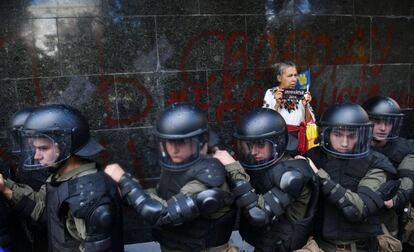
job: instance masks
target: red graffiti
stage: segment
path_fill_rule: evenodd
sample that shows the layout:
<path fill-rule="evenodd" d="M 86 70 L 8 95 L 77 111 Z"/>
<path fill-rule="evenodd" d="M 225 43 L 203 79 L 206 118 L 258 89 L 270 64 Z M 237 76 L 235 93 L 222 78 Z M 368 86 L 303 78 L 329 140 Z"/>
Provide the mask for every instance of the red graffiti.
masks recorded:
<path fill-rule="evenodd" d="M 312 69 L 312 78 L 327 76 L 321 83 L 314 83 L 313 88 L 318 90 L 312 103 L 320 115 L 329 105 L 337 102 L 348 101 L 361 103 L 371 96 L 381 94 L 381 86 L 376 81 L 382 70 L 382 65 L 389 59 L 393 29 L 389 27 L 382 31 L 377 27 L 373 27 L 369 32 L 360 28 L 356 29 L 341 50 L 342 55 L 334 55 L 333 46 L 337 42 L 330 34 L 316 33 L 305 30 L 299 30 L 289 31 L 284 42 L 272 34 L 267 32 L 255 39 L 245 32 L 234 32 L 212 31 L 202 32 L 188 39 L 181 52 L 179 69 L 184 87 L 171 90 L 167 97 L 167 105 L 179 101 L 191 101 L 204 110 L 213 111 L 209 114 L 215 117 L 210 119 L 221 124 L 227 119 L 238 122 L 240 115 L 262 105 L 265 90 L 274 84 L 270 83 L 273 73 L 273 63 L 288 60 L 294 60 L 299 67 L 312 66 L 321 66 Z M 156 101 L 150 91 L 138 79 L 125 77 L 107 77 L 105 71 L 105 51 L 102 42 L 102 29 L 94 29 L 95 41 L 99 56 L 99 67 L 100 81 L 97 88 L 103 100 L 107 127 L 112 128 L 137 122 L 146 118 L 153 108 Z M 122 117 L 118 115 L 113 111 L 117 101 L 111 97 L 110 90 L 115 85 L 128 85 L 143 96 L 145 100 L 143 107 L 135 114 Z M 223 66 L 218 66 L 219 70 L 205 70 L 207 77 L 201 80 L 194 80 L 191 76 L 193 64 L 191 61 L 196 58 L 205 44 L 213 42 L 218 48 L 223 48 Z M 360 63 L 358 83 L 346 83 L 338 86 L 337 65 L 354 65 Z M 36 104 L 44 103 L 38 72 L 38 61 L 33 45 L 30 49 L 32 64 L 32 81 L 35 90 Z M 389 94 L 403 106 L 414 106 L 414 92 L 409 93 L 407 87 L 399 87 Z M 135 172 L 140 179 L 145 178 L 140 165 L 138 152 L 132 139 L 128 139 L 126 146 L 131 156 Z M 9 43 L 13 43 L 18 37 L 14 34 L 7 34 L 4 38 L 0 38 L 0 48 L 5 47 Z M 370 54 L 368 50 L 372 47 L 379 51 L 379 58 L 375 60 L 375 65 L 369 66 Z M 100 156 L 106 165 L 109 160 L 109 153 L 105 152 Z M 300 48 L 296 45 L 298 41 L 305 47 Z M 102 144 L 107 147 L 107 142 L 103 139 Z M 0 156 L 5 154 L 0 151 Z"/>
<path fill-rule="evenodd" d="M 177 101 L 192 101 L 203 108 L 215 106 L 211 101 L 207 103 L 201 100 L 201 94 L 211 94 L 209 90 L 214 86 L 221 85 L 221 98 L 215 107 L 215 121 L 221 124 L 226 113 L 233 113 L 233 120 L 238 121 L 240 114 L 249 109 L 261 106 L 265 88 L 273 85 L 265 82 L 269 72 L 266 68 L 271 67 L 277 56 L 277 39 L 271 34 L 267 33 L 262 36 L 254 50 L 253 61 L 255 83 L 251 85 L 246 85 L 242 96 L 236 95 L 234 85 L 239 85 L 247 79 L 248 59 L 249 38 L 246 33 L 238 32 L 225 33 L 221 32 L 204 32 L 189 39 L 188 44 L 183 48 L 180 67 L 183 81 L 187 84 L 184 88 L 171 91 L 168 101 L 170 103 Z M 368 67 L 369 57 L 368 51 L 369 47 L 369 35 L 362 29 L 357 29 L 351 36 L 347 46 L 343 49 L 344 54 L 333 58 L 332 38 L 326 34 L 315 35 L 306 31 L 292 31 L 288 33 L 283 45 L 282 60 L 295 58 L 298 65 L 306 64 L 311 65 L 315 63 L 323 66 L 312 72 L 312 77 L 317 78 L 327 71 L 331 71 L 329 83 L 317 83 L 323 87 L 321 94 L 317 94 L 318 100 L 313 100 L 313 105 L 317 107 L 320 114 L 331 104 L 344 101 L 361 102 L 369 97 L 380 93 L 380 85 L 375 83 L 367 84 L 367 78 L 369 68 L 377 76 L 381 70 L 376 67 Z M 215 39 L 224 45 L 224 61 L 220 78 L 218 71 L 210 72 L 207 80 L 199 82 L 191 80 L 186 69 L 188 61 L 195 49 L 205 41 L 209 40 Z M 348 83 L 343 87 L 336 86 L 337 68 L 326 66 L 332 61 L 335 65 L 344 64 L 362 64 L 360 71 L 360 83 Z M 385 42 L 381 45 L 377 30 L 373 37 L 378 47 L 381 47 L 381 61 L 385 62 L 389 54 L 391 30 L 387 28 Z M 305 44 L 311 45 L 303 54 L 296 54 L 293 47 L 296 40 L 301 40 Z M 265 49 L 269 52 L 264 62 L 265 66 L 260 66 L 262 62 L 262 53 Z M 315 58 L 319 53 L 325 51 L 323 60 Z M 304 55 L 301 59 L 298 55 Z"/>
<path fill-rule="evenodd" d="M 372 40 L 373 46 L 377 47 L 379 49 L 381 57 L 378 61 L 378 64 L 373 66 L 372 69 L 372 75 L 376 77 L 379 76 L 381 70 L 382 64 L 384 64 L 389 56 L 390 52 L 391 44 L 391 40 L 392 28 L 388 27 L 387 27 L 385 32 L 386 32 L 384 44 L 382 47 L 381 43 L 382 41 L 379 37 L 378 32 L 379 34 L 378 27 L 373 27 L 372 32 Z"/>
<path fill-rule="evenodd" d="M 127 125 L 145 118 L 152 108 L 154 102 L 152 96 L 149 92 L 138 80 L 134 79 L 127 78 L 121 77 L 116 77 L 113 79 L 102 79 L 98 87 L 98 90 L 101 94 L 104 100 L 104 104 L 105 110 L 107 114 L 107 124 L 109 128 L 111 128 L 118 125 L 118 123 L 121 125 Z M 128 116 L 124 118 L 120 118 L 114 117 L 108 92 L 109 87 L 116 83 L 119 85 L 130 85 L 134 87 L 141 92 L 144 96 L 146 100 L 146 104 L 143 110 L 133 115 Z"/>

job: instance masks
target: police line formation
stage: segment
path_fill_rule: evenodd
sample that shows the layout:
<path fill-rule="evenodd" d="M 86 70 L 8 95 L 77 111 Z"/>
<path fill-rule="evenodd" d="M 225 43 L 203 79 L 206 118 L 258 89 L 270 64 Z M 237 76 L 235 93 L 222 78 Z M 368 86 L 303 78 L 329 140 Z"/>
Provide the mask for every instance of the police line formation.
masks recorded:
<path fill-rule="evenodd" d="M 209 128 L 206 113 L 190 103 L 176 103 L 165 109 L 159 116 L 153 130 L 157 142 L 161 172 L 158 187 L 144 190 L 136 179 L 117 164 L 101 167 L 91 159 L 105 149 L 90 136 L 88 121 L 79 111 L 67 105 L 55 104 L 23 109 L 15 113 L 8 124 L 11 150 L 20 160 L 17 174 L 0 174 L 0 190 L 3 195 L 0 206 L 0 245 L 4 251 L 123 251 L 122 222 L 122 207 L 132 207 L 143 221 L 151 226 L 152 234 L 162 251 L 240 251 L 228 241 L 234 228 L 238 229 L 242 238 L 259 251 L 414 251 L 413 193 L 414 169 L 414 145 L 398 135 L 404 119 L 400 107 L 392 98 L 382 96 L 371 97 L 362 105 L 346 103 L 332 105 L 317 121 L 309 104 L 312 98 L 310 92 L 294 99 L 284 97 L 284 91 L 292 89 L 297 77 L 296 66 L 289 61 L 278 65 L 276 72 L 278 85 L 266 91 L 263 106 L 244 115 L 234 130 L 235 156 L 229 146 L 223 146 L 218 135 Z M 316 122 L 318 135 L 310 145 L 306 133 L 307 125 Z"/>

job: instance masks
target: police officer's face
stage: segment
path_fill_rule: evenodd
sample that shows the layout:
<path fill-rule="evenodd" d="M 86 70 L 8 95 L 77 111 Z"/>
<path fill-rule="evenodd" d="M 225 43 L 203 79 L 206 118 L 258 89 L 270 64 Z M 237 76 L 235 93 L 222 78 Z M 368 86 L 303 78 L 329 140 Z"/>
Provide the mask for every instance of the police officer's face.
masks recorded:
<path fill-rule="evenodd" d="M 347 153 L 351 152 L 354 148 L 358 140 L 357 132 L 355 130 L 341 129 L 333 129 L 330 134 L 330 142 L 332 146 L 332 148 L 338 152 L 343 153 Z"/>
<path fill-rule="evenodd" d="M 167 152 L 171 159 L 174 163 L 181 163 L 191 157 L 196 150 L 194 149 L 196 148 L 191 140 L 192 139 L 185 139 L 181 140 L 167 140 L 166 143 L 166 148 Z"/>
<path fill-rule="evenodd" d="M 59 155 L 59 150 L 57 146 L 54 142 L 49 139 L 45 138 L 33 138 L 32 141 L 32 146 L 34 147 L 35 155 L 34 154 L 34 159 L 41 164 L 41 165 L 46 167 L 52 165 L 57 159 Z"/>
<path fill-rule="evenodd" d="M 280 83 L 279 87 L 284 88 L 294 89 L 297 81 L 297 72 L 296 67 L 287 67 L 283 72 L 282 74 L 277 76 L 278 80 Z"/>
<path fill-rule="evenodd" d="M 374 125 L 373 130 L 373 135 L 374 139 L 381 141 L 382 140 L 386 140 L 392 129 L 393 125 L 391 121 L 383 120 L 372 120 Z"/>
<path fill-rule="evenodd" d="M 261 142 L 258 142 L 248 143 L 251 153 L 251 154 L 256 161 L 263 161 L 268 160 L 271 158 L 272 152 L 272 147 L 270 143 L 265 141 Z"/>

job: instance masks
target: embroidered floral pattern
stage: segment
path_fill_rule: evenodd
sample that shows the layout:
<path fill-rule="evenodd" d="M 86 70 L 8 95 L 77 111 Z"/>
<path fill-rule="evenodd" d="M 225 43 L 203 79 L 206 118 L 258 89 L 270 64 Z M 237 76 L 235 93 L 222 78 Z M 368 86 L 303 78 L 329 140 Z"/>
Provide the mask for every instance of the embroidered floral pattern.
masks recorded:
<path fill-rule="evenodd" d="M 298 107 L 299 100 L 283 100 L 281 105 L 282 107 L 283 108 L 284 108 L 290 113 L 295 110 L 299 108 Z"/>

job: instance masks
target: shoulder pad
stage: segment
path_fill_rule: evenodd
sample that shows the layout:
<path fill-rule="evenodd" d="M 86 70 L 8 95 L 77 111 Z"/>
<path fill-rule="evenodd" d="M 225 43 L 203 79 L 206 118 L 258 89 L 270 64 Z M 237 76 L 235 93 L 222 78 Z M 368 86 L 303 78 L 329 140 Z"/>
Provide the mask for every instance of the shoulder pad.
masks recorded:
<path fill-rule="evenodd" d="M 411 142 L 405 138 L 399 137 L 396 141 L 398 144 L 398 146 L 404 149 L 406 155 L 410 154 L 414 154 L 414 143 Z"/>
<path fill-rule="evenodd" d="M 391 142 L 391 149 L 392 147 L 391 153 L 393 153 L 389 157 L 390 160 L 395 162 L 398 163 L 402 162 L 402 161 L 406 155 L 414 153 L 414 145 L 404 138 L 400 138 L 402 137 L 399 138 L 395 140 L 397 141 Z"/>
<path fill-rule="evenodd" d="M 205 158 L 196 163 L 193 167 L 189 168 L 194 172 L 194 179 L 195 179 L 203 183 L 208 187 L 218 187 L 222 185 L 225 181 L 226 175 L 224 166 L 217 159 L 213 158 Z"/>
<path fill-rule="evenodd" d="M 274 166 L 272 172 L 273 180 L 274 184 L 278 186 L 280 189 L 284 190 L 284 188 L 288 188 L 287 184 L 294 185 L 293 181 L 299 182 L 300 186 L 294 187 L 297 188 L 301 187 L 305 184 L 313 177 L 313 173 L 311 172 L 311 168 L 306 160 L 300 159 L 294 159 L 290 160 L 286 160 L 281 162 Z"/>
<path fill-rule="evenodd" d="M 280 162 L 273 168 L 273 172 L 276 177 L 280 177 L 284 172 L 289 171 L 297 171 L 301 173 L 303 177 L 309 178 L 313 177 L 313 173 L 311 168 L 308 163 L 307 160 L 301 159 L 291 159 L 289 160 L 285 160 Z"/>
<path fill-rule="evenodd" d="M 101 197 L 106 194 L 107 188 L 107 178 L 103 172 L 98 172 L 96 173 L 90 174 L 68 181 L 68 193 L 69 195 L 66 201 L 75 217 L 79 218 L 87 216 L 87 215 L 92 207 L 95 207 L 99 200 L 101 202 L 106 201 L 110 202 L 109 198 Z"/>
<path fill-rule="evenodd" d="M 314 174 L 311 167 L 310 166 L 308 161 L 303 159 L 294 159 L 290 160 L 287 160 L 286 162 L 288 167 L 292 167 L 290 168 L 298 171 L 302 173 L 304 177 L 310 178 L 313 177 L 313 173 Z"/>
<path fill-rule="evenodd" d="M 371 151 L 370 155 L 370 159 L 371 163 L 370 168 L 373 169 L 375 168 L 384 170 L 385 171 L 390 174 L 395 175 L 397 174 L 397 170 L 396 169 L 392 164 L 388 158 L 384 155 L 383 154 L 376 151 Z"/>

